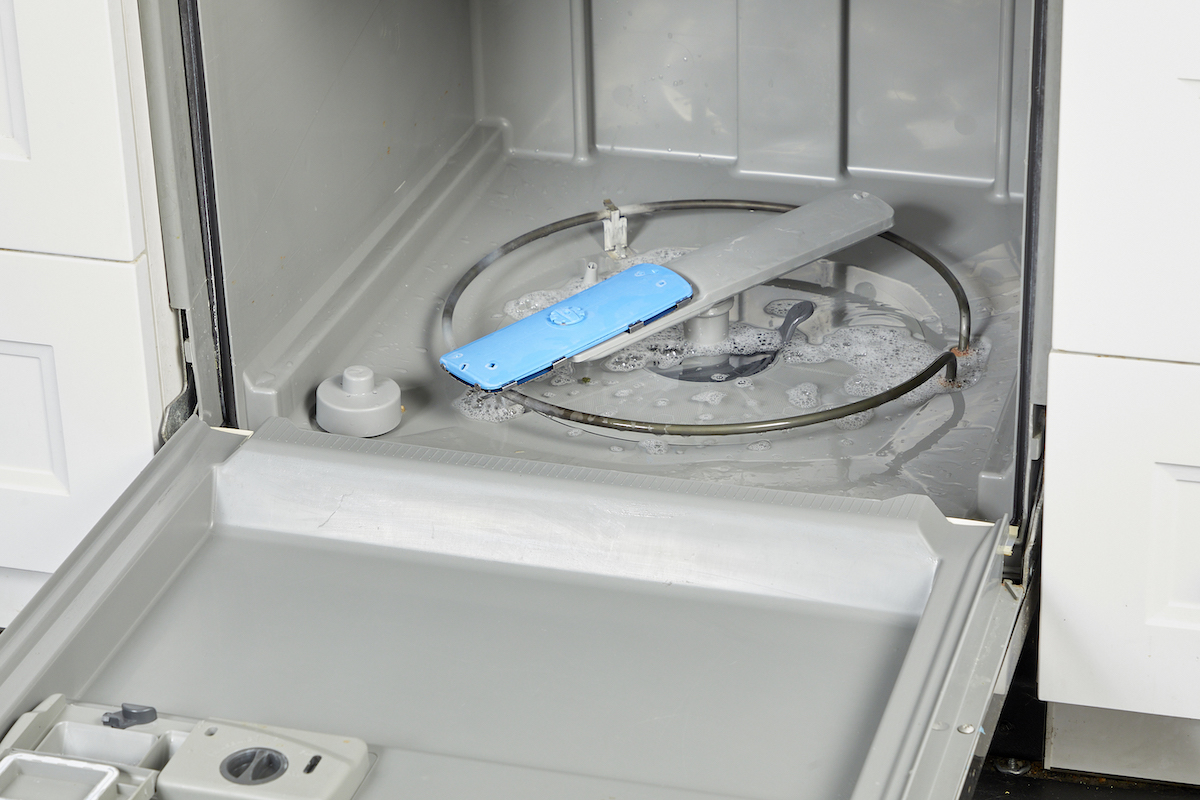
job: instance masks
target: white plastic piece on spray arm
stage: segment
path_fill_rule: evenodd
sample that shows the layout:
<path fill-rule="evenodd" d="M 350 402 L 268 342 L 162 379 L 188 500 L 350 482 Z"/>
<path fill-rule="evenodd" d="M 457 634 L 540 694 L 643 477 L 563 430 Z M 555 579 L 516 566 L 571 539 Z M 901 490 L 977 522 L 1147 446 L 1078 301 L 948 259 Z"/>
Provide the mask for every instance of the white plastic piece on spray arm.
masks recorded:
<path fill-rule="evenodd" d="M 585 266 L 583 277 L 583 286 L 589 287 L 597 284 L 599 279 L 598 272 L 599 274 L 598 264 L 593 261 L 588 261 Z"/>
<path fill-rule="evenodd" d="M 395 381 L 387 378 L 377 378 L 370 367 L 359 365 L 346 367 L 342 374 L 322 381 L 317 390 L 316 422 L 321 428 L 332 433 L 358 437 L 373 437 L 389 432 L 398 426 L 402 417 L 401 392 Z"/>

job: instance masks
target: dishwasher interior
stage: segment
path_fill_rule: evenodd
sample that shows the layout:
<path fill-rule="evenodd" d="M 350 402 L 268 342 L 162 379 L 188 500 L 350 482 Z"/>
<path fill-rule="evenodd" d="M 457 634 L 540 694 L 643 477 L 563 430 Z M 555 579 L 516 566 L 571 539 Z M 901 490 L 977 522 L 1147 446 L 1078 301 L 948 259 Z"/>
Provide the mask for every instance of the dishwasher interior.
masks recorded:
<path fill-rule="evenodd" d="M 958 797 L 983 753 L 1029 616 L 1023 584 L 1001 570 L 1028 525 L 1029 182 L 1036 179 L 1041 6 L 1031 0 L 692 0 L 140 1 L 170 302 L 183 315 L 191 384 L 164 449 L 7 634 L 0 660 L 0 708 L 13 726 L 0 746 L 18 780 L 56 759 L 106 763 L 119 773 L 75 789 L 131 797 L 394 797 L 851 798 Z M 816 208 L 837 194 L 886 202 L 893 236 L 869 236 L 744 288 L 703 315 L 592 360 L 557 359 L 533 379 L 494 393 L 467 386 L 442 369 L 439 358 L 643 264 L 682 265 L 794 207 Z M 404 413 L 398 427 L 368 439 L 331 434 L 318 425 L 318 387 L 354 365 L 397 384 Z M 165 714 L 132 762 L 80 744 L 125 702 L 153 705 Z M 217 731 L 257 724 L 278 743 L 215 745 Z M 337 786 L 299 777 L 317 755 L 346 766 Z M 891 400 L 847 415 L 835 410 L 902 385 L 929 372 Z M 824 421 L 766 431 L 758 423 L 832 410 Z M 302 749 L 331 733 L 356 751 Z M 812 315 L 780 331 L 804 301 Z"/>
<path fill-rule="evenodd" d="M 202 52 L 207 121 L 211 198 L 210 276 L 223 290 L 214 307 L 226 335 L 203 360 L 218 364 L 222 401 L 198 373 L 201 406 L 210 421 L 255 429 L 273 415 L 315 429 L 315 389 L 353 364 L 399 384 L 404 423 L 383 438 L 461 451 L 732 484 L 874 498 L 924 493 L 949 516 L 993 520 L 1013 510 L 1017 456 L 1027 150 L 1032 62 L 1033 2 L 944 2 L 482 2 L 198 5 L 194 45 Z M 556 220 L 609 208 L 696 198 L 801 205 L 843 189 L 870 192 L 895 208 L 894 232 L 937 255 L 963 285 L 972 313 L 971 340 L 953 391 L 936 380 L 876 410 L 821 424 L 763 435 L 656 436 L 563 422 L 498 397 L 468 393 L 439 367 L 438 357 L 580 288 L 591 262 L 603 277 L 643 260 L 662 263 L 750 227 L 772 212 L 707 207 L 629 216 L 626 252 L 607 251 L 600 222 L 567 228 L 510 251 L 469 282 L 444 325 L 445 303 L 466 272 L 496 248 Z M 723 423 L 770 420 L 850 402 L 908 378 L 957 342 L 958 316 L 953 294 L 930 266 L 893 243 L 873 237 L 736 295 L 725 336 L 674 329 L 672 345 L 707 344 L 710 361 L 779 349 L 777 327 L 789 304 L 809 299 L 817 308 L 773 366 L 749 377 L 693 381 L 672 377 L 663 347 L 567 366 L 521 387 L 529 397 L 579 412 L 664 423 Z M 204 324 L 210 309 L 191 308 L 192 328 Z M 194 251 L 190 281 L 204 280 Z"/>

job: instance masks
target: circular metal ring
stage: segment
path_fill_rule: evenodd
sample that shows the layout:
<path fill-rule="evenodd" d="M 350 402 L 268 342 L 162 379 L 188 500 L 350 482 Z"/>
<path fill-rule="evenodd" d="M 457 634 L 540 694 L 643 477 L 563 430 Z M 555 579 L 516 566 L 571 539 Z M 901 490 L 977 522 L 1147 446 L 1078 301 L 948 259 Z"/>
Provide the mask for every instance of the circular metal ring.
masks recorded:
<path fill-rule="evenodd" d="M 967 296 L 961 284 L 945 264 L 919 245 L 891 231 L 882 231 L 878 236 L 905 249 L 932 267 L 949 286 L 957 304 L 959 315 L 958 347 L 940 354 L 921 372 L 900 384 L 870 397 L 837 407 L 795 416 L 754 422 L 714 424 L 681 424 L 638 421 L 585 413 L 544 402 L 512 389 L 502 391 L 502 397 L 538 413 L 576 423 L 624 431 L 661 435 L 698 436 L 753 434 L 785 430 L 837 419 L 876 408 L 915 389 L 944 369 L 948 384 L 957 379 L 957 357 L 970 349 L 971 319 Z M 475 278 L 499 259 L 526 245 L 555 233 L 609 218 L 610 211 L 604 210 L 569 217 L 530 231 L 496 248 L 473 265 L 451 289 L 442 311 L 443 336 L 447 347 L 454 348 L 453 315 L 460 299 Z M 621 212 L 626 218 L 665 212 L 692 210 L 739 210 L 784 213 L 799 206 L 789 204 L 760 201 L 688 199 L 639 204 L 622 207 Z"/>

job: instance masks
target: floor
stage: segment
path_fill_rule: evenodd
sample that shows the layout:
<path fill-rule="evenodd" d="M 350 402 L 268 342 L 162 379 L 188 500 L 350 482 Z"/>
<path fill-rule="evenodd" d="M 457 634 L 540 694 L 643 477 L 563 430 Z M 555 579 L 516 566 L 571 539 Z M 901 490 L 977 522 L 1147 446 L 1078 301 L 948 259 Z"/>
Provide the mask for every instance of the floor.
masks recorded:
<path fill-rule="evenodd" d="M 1157 784 L 1043 770 L 1035 763 L 1028 773 L 1022 776 L 1004 775 L 996 769 L 997 765 L 1004 767 L 1009 763 L 1007 758 L 990 759 L 980 777 L 973 800 L 1089 800 L 1106 797 L 1122 800 L 1164 799 L 1179 800 L 1200 798 L 1200 788 L 1166 784 Z"/>

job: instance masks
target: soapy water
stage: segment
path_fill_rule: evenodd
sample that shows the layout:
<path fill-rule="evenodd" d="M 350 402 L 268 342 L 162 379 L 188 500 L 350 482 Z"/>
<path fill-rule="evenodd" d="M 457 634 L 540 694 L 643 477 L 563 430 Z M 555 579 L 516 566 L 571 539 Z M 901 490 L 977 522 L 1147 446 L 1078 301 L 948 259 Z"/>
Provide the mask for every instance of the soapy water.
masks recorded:
<path fill-rule="evenodd" d="M 858 371 L 844 382 L 842 390 L 851 397 L 870 397 L 902 383 L 927 367 L 941 353 L 936 348 L 913 337 L 907 330 L 888 326 L 862 325 L 841 328 L 826 335 L 820 343 L 810 343 L 803 333 L 797 332 L 783 350 L 782 359 L 785 364 L 815 364 L 838 360 L 853 367 Z M 900 402 L 909 406 L 920 405 L 938 394 L 970 387 L 979 381 L 990 350 L 990 342 L 982 338 L 975 341 L 970 350 L 958 356 L 957 378 L 952 386 L 939 374 L 900 398 Z"/>
<path fill-rule="evenodd" d="M 653 455 L 661 455 L 666 453 L 668 448 L 666 443 L 660 440 L 654 439 L 646 439 L 638 442 L 638 447 L 648 454 Z"/>
<path fill-rule="evenodd" d="M 857 369 L 840 387 L 842 393 L 855 398 L 870 397 L 905 381 L 925 368 L 939 355 L 939 351 L 928 344 L 913 338 L 907 330 L 888 326 L 863 325 L 839 329 L 828 334 L 818 343 L 809 342 L 803 333 L 797 332 L 781 354 L 781 362 L 789 366 L 838 361 Z M 903 405 L 915 407 L 940 394 L 973 386 L 981 378 L 991 344 L 982 338 L 976 341 L 970 351 L 958 357 L 958 377 L 952 386 L 939 374 L 898 399 Z M 472 390 L 467 391 L 454 402 L 454 407 L 467 418 L 496 423 L 507 421 L 524 412 L 525 408 L 498 395 Z M 815 410 L 821 402 L 821 389 L 813 382 L 803 382 L 786 391 L 787 402 L 798 409 Z M 841 430 L 855 430 L 864 426 L 874 417 L 874 411 L 869 410 L 834 420 L 834 424 Z M 706 407 L 718 407 L 729 394 L 714 389 L 691 394 L 690 400 Z M 549 377 L 550 386 L 563 386 L 576 382 L 571 365 L 567 364 L 555 370 Z M 732 329 L 730 340 L 745 342 L 751 337 Z M 744 390 L 754 385 L 747 379 L 729 384 Z M 661 408 L 670 405 L 668 398 L 658 398 L 651 405 Z M 755 334 L 773 334 L 777 343 L 779 334 L 747 326 Z M 701 413 L 697 418 L 701 423 L 715 419 L 712 413 Z M 682 334 L 673 329 L 657 335 L 661 339 L 676 333 L 682 342 Z M 622 398 L 633 393 L 628 389 L 618 389 L 613 395 Z M 748 407 L 757 408 L 759 403 L 746 400 Z M 730 346 L 727 351 L 735 353 L 741 346 Z M 646 351 L 646 361 L 652 360 L 651 351 Z"/>
<path fill-rule="evenodd" d="M 506 302 L 503 310 L 506 315 L 515 320 L 520 320 L 577 294 L 588 287 L 583 277 L 575 277 L 558 289 L 532 291 L 514 300 Z M 663 265 L 695 249 L 674 247 L 656 249 L 639 256 L 631 256 L 614 261 L 610 259 L 598 259 L 597 263 L 603 268 L 607 263 L 611 268 L 600 280 L 606 279 L 637 264 L 649 263 Z"/>
<path fill-rule="evenodd" d="M 603 368 L 611 372 L 622 373 L 644 368 L 650 365 L 662 370 L 679 366 L 685 359 L 703 356 L 745 356 L 775 352 L 781 346 L 781 337 L 777 331 L 764 329 L 741 322 L 730 322 L 728 336 L 720 342 L 710 345 L 700 345 L 686 340 L 682 324 L 649 336 L 618 351 L 604 361 Z"/>
<path fill-rule="evenodd" d="M 690 397 L 692 401 L 703 403 L 713 406 L 719 405 L 723 399 L 727 398 L 727 394 L 723 392 L 713 390 L 698 393 Z"/>
<path fill-rule="evenodd" d="M 797 331 L 785 346 L 778 332 L 741 322 L 730 322 L 727 338 L 713 345 L 699 345 L 686 340 L 682 324 L 674 326 L 629 345 L 603 361 L 602 368 L 611 373 L 627 373 L 650 367 L 668 371 L 692 357 L 751 356 L 780 352 L 776 367 L 787 365 L 798 366 L 835 361 L 850 365 L 856 371 L 840 386 L 841 393 L 853 398 L 870 397 L 910 379 L 937 358 L 941 351 L 914 335 L 912 329 L 893 325 L 853 324 L 831 331 L 818 341 L 810 341 L 803 331 Z M 939 374 L 899 399 L 904 406 L 919 406 L 936 395 L 973 386 L 981 378 L 990 350 L 990 342 L 977 338 L 969 351 L 958 356 L 958 376 L 952 386 Z M 533 291 L 504 304 L 504 313 L 517 321 L 587 289 L 581 276 L 556 289 Z M 454 404 L 463 415 L 492 422 L 503 422 L 525 411 L 523 407 L 497 397 L 472 397 L 470 390 Z M 620 260 L 598 259 L 608 270 L 603 279 L 640 263 L 666 264 L 696 248 L 661 248 Z M 787 401 L 796 408 L 814 410 L 822 404 L 821 387 L 806 381 L 786 391 Z M 596 383 L 591 377 L 576 378 L 574 366 L 569 362 L 554 369 L 545 379 L 552 387 Z M 834 420 L 842 431 L 863 428 L 875 415 L 871 410 Z M 770 317 L 783 317 L 798 300 L 791 297 L 770 301 L 763 310 Z M 690 400 L 712 407 L 719 405 L 727 393 L 713 390 L 694 394 Z M 730 384 L 744 390 L 755 387 L 750 377 L 734 379 Z M 826 408 L 840 404 L 835 398 L 825 397 Z M 713 420 L 713 413 L 700 413 L 699 421 Z M 670 401 L 663 397 L 652 404 L 664 408 Z M 627 388 L 614 392 L 618 398 L 631 394 Z M 747 408 L 757 408 L 760 404 L 746 399 Z M 615 385 L 617 381 L 605 380 L 603 385 Z"/>
<path fill-rule="evenodd" d="M 499 394 L 483 392 L 474 388 L 470 388 L 452 402 L 452 406 L 461 414 L 469 419 L 493 423 L 501 423 L 509 420 L 526 411 L 525 407 L 519 404 L 511 402 Z"/>
<path fill-rule="evenodd" d="M 820 394 L 819 387 L 814 383 L 806 382 L 786 391 L 786 395 L 789 403 L 798 408 L 807 409 L 815 408 L 819 404 Z"/>
<path fill-rule="evenodd" d="M 848 415 L 834 420 L 835 426 L 842 430 L 855 430 L 863 427 L 873 418 L 875 413 L 873 409 Z"/>
<path fill-rule="evenodd" d="M 845 381 L 841 389 L 851 397 L 870 397 L 906 381 L 924 369 L 940 355 L 940 351 L 913 336 L 906 328 L 878 325 L 858 325 L 839 329 L 828 334 L 818 343 L 810 343 L 804 332 L 796 332 L 781 353 L 782 364 L 800 365 L 839 361 L 855 368 L 857 373 Z M 675 326 L 622 349 L 604 362 L 604 369 L 614 372 L 628 372 L 651 365 L 664 370 L 679 365 L 684 359 L 696 356 L 764 354 L 779 350 L 781 342 L 778 332 L 740 323 L 731 323 L 728 338 L 714 345 L 698 346 L 684 340 L 682 326 Z M 975 385 L 981 376 L 991 346 L 986 339 L 977 339 L 967 353 L 959 355 L 957 379 L 952 387 L 938 375 L 902 397 L 901 402 L 909 406 L 918 406 L 938 394 Z M 801 408 L 816 407 L 818 393 L 815 386 L 803 384 L 812 388 L 789 391 L 789 402 Z M 748 379 L 740 379 L 734 383 L 742 389 L 754 385 Z M 797 399 L 811 396 L 803 405 Z"/>

